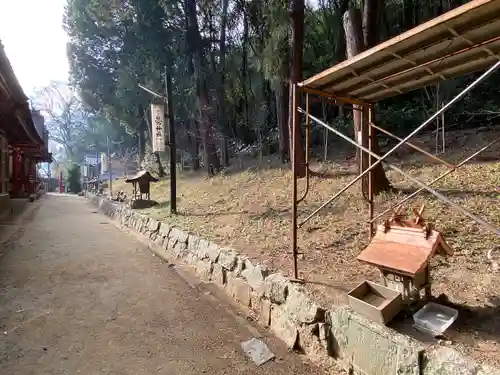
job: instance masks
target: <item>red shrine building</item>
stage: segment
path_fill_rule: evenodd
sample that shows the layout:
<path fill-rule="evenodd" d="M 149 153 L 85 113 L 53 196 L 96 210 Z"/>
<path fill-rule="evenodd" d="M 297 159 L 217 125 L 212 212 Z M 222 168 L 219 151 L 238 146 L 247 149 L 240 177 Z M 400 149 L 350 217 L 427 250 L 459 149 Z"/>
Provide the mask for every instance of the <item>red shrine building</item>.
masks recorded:
<path fill-rule="evenodd" d="M 39 111 L 30 110 L 28 98 L 23 91 L 6 56 L 3 46 L 0 42 L 0 217 L 3 209 L 10 207 L 10 198 L 28 197 L 32 194 L 36 193 L 39 185 L 39 180 L 37 172 L 37 164 L 41 162 L 51 162 L 51 155 L 48 151 L 48 134 L 44 122 L 44 118 Z"/>

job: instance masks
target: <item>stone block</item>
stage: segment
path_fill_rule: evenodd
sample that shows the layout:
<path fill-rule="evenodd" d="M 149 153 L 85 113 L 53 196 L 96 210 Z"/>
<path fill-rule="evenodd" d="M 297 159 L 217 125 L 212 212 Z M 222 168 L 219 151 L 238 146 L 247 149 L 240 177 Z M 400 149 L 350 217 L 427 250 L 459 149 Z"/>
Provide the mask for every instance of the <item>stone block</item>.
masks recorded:
<path fill-rule="evenodd" d="M 473 361 L 463 356 L 454 349 L 446 347 L 441 347 L 426 353 L 423 365 L 422 375 L 478 375 L 479 365 Z"/>
<path fill-rule="evenodd" d="M 217 244 L 213 242 L 209 242 L 208 246 L 206 249 L 206 254 L 208 257 L 212 262 L 216 262 L 218 259 L 220 252 L 220 248 Z"/>
<path fill-rule="evenodd" d="M 304 323 L 308 324 L 323 320 L 324 318 L 324 310 L 315 303 L 304 288 L 298 285 L 290 284 L 288 288 L 288 294 L 285 305 L 283 305 L 288 316 L 300 324 Z"/>
<path fill-rule="evenodd" d="M 265 297 L 270 299 L 272 303 L 281 304 L 285 303 L 288 293 L 288 282 L 284 276 L 279 273 L 269 275 L 264 282 L 264 293 Z"/>
<path fill-rule="evenodd" d="M 177 243 L 177 240 L 173 238 L 171 238 L 169 239 L 164 241 L 165 250 L 172 252 L 174 251 L 174 248 Z"/>
<path fill-rule="evenodd" d="M 289 349 L 293 349 L 297 341 L 298 335 L 298 331 L 296 325 L 290 321 L 282 306 L 272 305 L 271 311 L 270 326 L 272 332 L 286 344 Z"/>
<path fill-rule="evenodd" d="M 247 257 L 242 255 L 239 255 L 237 256 L 236 265 L 233 271 L 232 271 L 234 275 L 240 277 L 242 273 L 246 266 L 247 262 L 249 262 L 248 258 Z"/>
<path fill-rule="evenodd" d="M 188 254 L 192 254 L 193 259 L 199 260 L 198 259 L 194 254 L 187 252 L 187 248 L 185 243 L 176 242 L 171 251 L 172 255 L 173 256 L 178 259 L 187 256 Z M 175 241 L 172 239 L 168 241 Z"/>
<path fill-rule="evenodd" d="M 258 265 L 254 266 L 250 261 L 245 261 L 245 269 L 241 272 L 241 276 L 245 279 L 255 292 L 262 296 L 264 293 L 264 288 L 263 286 L 265 277 L 269 274 L 268 270 L 262 265 Z"/>
<path fill-rule="evenodd" d="M 203 281 L 208 282 L 210 281 L 212 273 L 212 262 L 210 261 L 198 260 L 195 266 L 197 276 Z"/>
<path fill-rule="evenodd" d="M 150 234 L 149 233 L 149 222 L 153 219 L 151 219 L 148 217 L 143 217 L 142 220 L 142 224 L 140 229 L 140 233 L 146 235 Z"/>
<path fill-rule="evenodd" d="M 247 284 L 245 280 L 235 277 L 228 277 L 229 283 L 230 294 L 236 301 L 240 303 L 246 307 L 250 307 L 251 303 L 251 287 Z"/>
<path fill-rule="evenodd" d="M 298 336 L 297 345 L 304 353 L 308 357 L 313 360 L 318 359 L 325 358 L 328 356 L 326 342 L 322 342 L 319 337 L 319 330 L 318 323 L 313 324 L 301 326 L 298 329 Z"/>
<path fill-rule="evenodd" d="M 198 250 L 200 242 L 202 239 L 199 237 L 193 234 L 189 234 L 188 239 L 188 250 L 191 252 L 196 253 Z"/>
<path fill-rule="evenodd" d="M 219 264 L 215 263 L 216 264 L 213 264 L 212 278 L 211 279 L 216 285 L 220 287 L 224 287 L 226 283 L 226 277 L 224 268 Z"/>
<path fill-rule="evenodd" d="M 487 365 L 482 365 L 479 369 L 477 375 L 500 375 L 500 370 L 489 366 Z"/>
<path fill-rule="evenodd" d="M 328 329 L 328 325 L 325 323 L 320 322 L 319 324 L 318 322 L 318 336 L 321 342 L 322 341 L 326 341 L 327 337 Z"/>
<path fill-rule="evenodd" d="M 272 303 L 267 299 L 263 298 L 260 303 L 260 307 L 259 320 L 262 324 L 266 326 L 266 327 L 270 325 L 271 317 L 271 313 Z"/>
<path fill-rule="evenodd" d="M 216 262 L 218 258 L 220 253 L 220 249 L 218 245 L 212 242 L 205 240 L 200 240 L 198 245 L 198 249 L 196 251 L 197 256 L 201 259 L 209 259 L 213 262 Z"/>
<path fill-rule="evenodd" d="M 189 238 L 189 234 L 186 232 L 181 230 L 181 229 L 174 227 L 173 227 L 170 232 L 170 237 L 173 238 L 177 239 L 178 242 L 187 244 L 188 238 Z"/>
<path fill-rule="evenodd" d="M 227 270 L 231 271 L 236 267 L 237 257 L 237 253 L 233 249 L 227 248 L 221 248 L 219 254 L 217 262 L 218 263 Z"/>
<path fill-rule="evenodd" d="M 134 228 L 137 232 L 142 233 L 142 229 L 144 226 L 144 221 L 141 215 L 135 215 L 136 221 L 135 219 Z"/>
<path fill-rule="evenodd" d="M 186 264 L 196 267 L 197 264 L 199 260 L 196 257 L 196 256 L 191 253 L 188 252 L 182 259 Z"/>
<path fill-rule="evenodd" d="M 255 312 L 259 312 L 262 299 L 262 294 L 253 290 L 251 292 L 251 300 L 250 305 L 251 309 L 255 311 Z"/>
<path fill-rule="evenodd" d="M 170 232 L 171 228 L 168 224 L 164 223 L 161 223 L 159 229 L 159 235 L 164 238 L 168 238 L 168 236 Z"/>
<path fill-rule="evenodd" d="M 361 373 L 367 373 L 373 375 L 402 374 L 409 375 L 420 375 L 420 365 L 423 349 L 417 342 L 382 325 L 369 321 L 346 308 L 341 307 L 328 310 L 327 319 L 330 330 L 328 337 L 334 355 L 343 359 L 344 364 L 355 369 Z"/>

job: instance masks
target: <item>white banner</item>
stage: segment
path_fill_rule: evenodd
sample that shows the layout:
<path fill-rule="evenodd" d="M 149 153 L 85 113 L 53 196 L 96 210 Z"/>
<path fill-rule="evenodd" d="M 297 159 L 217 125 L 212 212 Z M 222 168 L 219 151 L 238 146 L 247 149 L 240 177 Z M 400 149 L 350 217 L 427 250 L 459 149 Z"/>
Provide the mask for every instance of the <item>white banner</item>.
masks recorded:
<path fill-rule="evenodd" d="M 102 173 L 106 173 L 108 170 L 108 161 L 107 154 L 103 152 L 102 154 L 101 152 L 101 171 Z"/>
<path fill-rule="evenodd" d="M 151 104 L 152 142 L 153 152 L 161 151 L 165 151 L 165 139 L 164 116 L 164 104 Z"/>
<path fill-rule="evenodd" d="M 82 177 L 87 178 L 89 175 L 88 165 L 83 165 L 81 166 L 82 172 L 81 170 L 82 174 Z"/>

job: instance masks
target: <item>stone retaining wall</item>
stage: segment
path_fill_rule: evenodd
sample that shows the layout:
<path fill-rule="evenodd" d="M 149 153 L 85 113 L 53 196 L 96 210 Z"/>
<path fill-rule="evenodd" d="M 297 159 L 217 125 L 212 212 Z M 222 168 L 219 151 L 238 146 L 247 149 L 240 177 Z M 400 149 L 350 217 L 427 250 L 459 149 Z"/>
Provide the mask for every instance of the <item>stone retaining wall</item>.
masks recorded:
<path fill-rule="evenodd" d="M 164 258 L 180 261 L 192 266 L 198 277 L 207 282 L 213 282 L 246 308 L 251 309 L 263 325 L 267 327 L 291 349 L 301 350 L 314 361 L 320 361 L 324 364 L 335 360 L 351 374 L 388 375 L 500 375 L 500 371 L 476 364 L 451 348 L 443 347 L 425 349 L 420 343 L 379 324 L 371 322 L 345 307 L 323 308 L 312 299 L 303 287 L 289 281 L 281 273 L 272 273 L 261 265 L 252 263 L 248 258 L 227 247 L 221 247 L 214 243 L 141 214 L 121 204 L 102 197 L 88 194 L 88 199 L 104 213 L 122 226 L 132 229 L 147 238 L 153 251 Z"/>

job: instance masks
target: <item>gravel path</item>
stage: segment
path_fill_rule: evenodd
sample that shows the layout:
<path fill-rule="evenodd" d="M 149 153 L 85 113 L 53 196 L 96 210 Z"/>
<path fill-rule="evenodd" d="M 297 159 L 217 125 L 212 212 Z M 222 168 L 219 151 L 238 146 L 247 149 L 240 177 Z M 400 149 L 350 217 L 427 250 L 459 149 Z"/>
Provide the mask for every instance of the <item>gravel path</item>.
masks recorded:
<path fill-rule="evenodd" d="M 278 359 L 256 368 L 241 351 L 240 344 L 258 333 L 212 285 L 192 286 L 173 268 L 158 259 L 133 237 L 121 231 L 80 197 L 50 195 L 35 203 L 23 217 L 22 225 L 0 248 L 0 374 L 18 375 L 41 374 L 134 374 L 301 374 L 320 375 L 321 371 L 302 362 L 298 355 L 290 353 L 264 330 L 264 338 Z"/>

